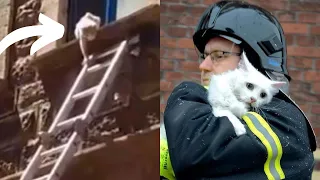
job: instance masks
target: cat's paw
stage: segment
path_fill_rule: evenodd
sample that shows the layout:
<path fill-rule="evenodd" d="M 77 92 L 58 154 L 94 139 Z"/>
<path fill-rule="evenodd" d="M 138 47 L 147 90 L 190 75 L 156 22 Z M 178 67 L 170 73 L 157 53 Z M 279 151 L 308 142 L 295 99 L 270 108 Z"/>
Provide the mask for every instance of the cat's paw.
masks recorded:
<path fill-rule="evenodd" d="M 249 109 L 249 105 L 248 105 L 245 103 L 240 102 L 238 103 L 233 103 L 230 107 L 231 112 L 236 116 L 239 118 L 242 118 L 243 115 L 247 113 Z"/>
<path fill-rule="evenodd" d="M 246 130 L 244 125 L 242 124 L 240 125 L 239 125 L 236 127 L 234 127 L 236 135 L 239 136 L 246 134 Z"/>
<path fill-rule="evenodd" d="M 232 115 L 233 116 L 228 116 L 228 117 L 234 128 L 236 135 L 239 136 L 245 134 L 246 134 L 246 130 L 244 125 L 241 122 L 236 116 Z"/>

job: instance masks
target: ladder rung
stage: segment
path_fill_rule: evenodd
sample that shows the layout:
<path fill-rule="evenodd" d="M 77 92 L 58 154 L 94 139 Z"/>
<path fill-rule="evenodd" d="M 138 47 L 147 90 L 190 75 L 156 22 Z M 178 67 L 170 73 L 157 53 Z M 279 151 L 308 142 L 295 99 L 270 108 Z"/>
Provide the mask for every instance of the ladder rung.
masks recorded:
<path fill-rule="evenodd" d="M 96 90 L 98 86 L 93 86 L 95 87 L 92 87 L 76 94 L 72 96 L 73 101 L 74 100 L 78 100 L 93 94 Z"/>
<path fill-rule="evenodd" d="M 57 147 L 55 147 L 49 150 L 45 151 L 41 153 L 41 156 L 49 156 L 57 153 L 58 152 L 62 152 L 63 150 L 66 146 L 65 144 Z"/>
<path fill-rule="evenodd" d="M 35 179 L 33 180 L 47 180 L 49 176 L 48 174 L 43 176 L 42 176 Z"/>
<path fill-rule="evenodd" d="M 87 69 L 87 72 L 91 73 L 94 72 L 98 71 L 109 66 L 110 66 L 111 62 L 109 59 L 107 62 L 106 60 L 106 62 L 94 65 Z"/>
<path fill-rule="evenodd" d="M 98 55 L 94 56 L 95 60 L 96 59 L 104 58 L 112 54 L 116 53 L 119 47 L 119 45 L 117 45 L 117 46 L 113 48 L 110 50 L 104 52 Z"/>
<path fill-rule="evenodd" d="M 76 116 L 60 122 L 59 124 L 58 122 L 57 128 L 62 128 L 63 126 L 63 129 L 66 129 L 72 125 L 77 119 L 81 119 L 83 115 L 83 114 Z"/>

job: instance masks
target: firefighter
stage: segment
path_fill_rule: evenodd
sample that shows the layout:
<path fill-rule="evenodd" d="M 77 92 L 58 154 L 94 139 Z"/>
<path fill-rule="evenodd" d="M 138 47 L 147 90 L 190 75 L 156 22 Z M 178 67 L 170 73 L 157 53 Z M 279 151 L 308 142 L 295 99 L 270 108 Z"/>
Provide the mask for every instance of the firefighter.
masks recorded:
<path fill-rule="evenodd" d="M 244 2 L 236 1 L 221 1 L 208 7 L 201 17 L 193 37 L 193 41 L 198 53 L 203 57 L 205 45 L 211 46 L 212 50 L 232 52 L 217 61 L 213 62 L 210 56 L 206 56 L 200 64 L 202 85 L 191 82 L 183 82 L 175 88 L 168 99 L 164 115 L 164 124 L 166 136 L 162 141 L 161 148 L 162 158 L 160 164 L 166 164 L 166 171 L 163 166 L 159 166 L 162 178 L 182 180 L 190 179 L 195 180 L 211 179 L 220 180 L 277 180 L 281 179 L 296 180 L 310 180 L 315 162 L 313 152 L 316 148 L 315 135 L 308 120 L 300 108 L 288 97 L 288 87 L 281 89 L 268 105 L 262 107 L 260 113 L 250 112 L 243 116 L 241 121 L 247 130 L 246 135 L 236 136 L 234 129 L 227 117 L 214 117 L 212 109 L 207 99 L 207 90 L 204 86 L 208 86 L 211 73 L 218 74 L 235 68 L 241 57 L 235 54 L 245 51 L 249 60 L 259 71 L 272 80 L 291 81 L 287 68 L 287 58 L 285 36 L 282 28 L 278 20 L 266 10 Z M 163 161 L 169 156 L 170 163 Z M 172 167 L 168 171 L 168 164 Z"/>

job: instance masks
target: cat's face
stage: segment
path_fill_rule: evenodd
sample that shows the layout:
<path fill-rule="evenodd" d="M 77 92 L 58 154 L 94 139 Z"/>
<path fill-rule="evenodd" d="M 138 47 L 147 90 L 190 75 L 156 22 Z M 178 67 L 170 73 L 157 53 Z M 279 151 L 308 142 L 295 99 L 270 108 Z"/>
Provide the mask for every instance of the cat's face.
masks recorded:
<path fill-rule="evenodd" d="M 234 93 L 239 101 L 244 102 L 251 106 L 252 107 L 260 107 L 270 102 L 271 101 L 273 96 L 279 91 L 279 87 L 284 83 L 282 82 L 277 82 L 266 79 L 262 79 L 255 76 L 251 76 L 253 75 L 249 73 L 247 73 L 242 77 L 238 77 L 238 79 L 237 83 L 234 87 Z"/>
<path fill-rule="evenodd" d="M 259 107 L 270 102 L 275 94 L 279 92 L 280 87 L 284 85 L 286 82 L 274 81 L 269 79 L 253 67 L 247 58 L 245 52 L 243 52 L 239 71 L 241 75 L 238 76 L 236 82 L 237 82 L 234 86 L 234 92 L 239 101 L 245 102 L 252 107 Z"/>

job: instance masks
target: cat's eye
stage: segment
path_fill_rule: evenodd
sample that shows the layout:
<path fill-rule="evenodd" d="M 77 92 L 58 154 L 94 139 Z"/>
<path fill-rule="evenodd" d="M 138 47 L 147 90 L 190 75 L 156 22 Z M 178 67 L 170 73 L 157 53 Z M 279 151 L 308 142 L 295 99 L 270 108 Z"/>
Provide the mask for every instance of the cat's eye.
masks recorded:
<path fill-rule="evenodd" d="M 246 83 L 246 87 L 250 90 L 253 90 L 254 89 L 254 85 L 251 83 Z"/>
<path fill-rule="evenodd" d="M 262 92 L 260 95 L 261 98 L 264 98 L 268 95 L 264 92 Z"/>

